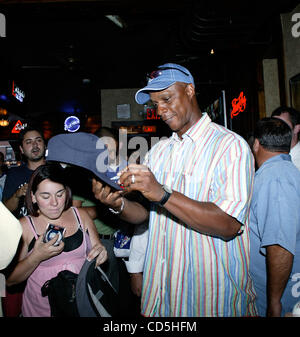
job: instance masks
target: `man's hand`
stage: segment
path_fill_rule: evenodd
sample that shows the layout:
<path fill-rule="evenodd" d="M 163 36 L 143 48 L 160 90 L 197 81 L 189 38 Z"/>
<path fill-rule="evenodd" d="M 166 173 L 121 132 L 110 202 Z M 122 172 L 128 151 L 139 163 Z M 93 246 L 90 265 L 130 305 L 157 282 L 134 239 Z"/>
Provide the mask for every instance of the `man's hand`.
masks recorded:
<path fill-rule="evenodd" d="M 131 164 L 123 170 L 120 175 L 120 182 L 128 192 L 135 191 L 140 191 L 144 196 L 146 198 L 150 201 L 160 201 L 164 194 L 161 184 L 158 183 L 155 177 L 148 167 L 143 165 Z"/>
<path fill-rule="evenodd" d="M 20 185 L 20 187 L 16 190 L 15 195 L 15 197 L 19 199 L 20 198 L 23 196 L 26 196 L 27 188 L 28 188 L 28 184 L 27 183 Z"/>
<path fill-rule="evenodd" d="M 290 275 L 292 268 L 294 256 L 287 250 L 279 245 L 271 245 L 266 247 L 267 255 L 266 254 L 267 266 L 267 317 L 280 317 L 282 308 L 281 299 Z"/>
<path fill-rule="evenodd" d="M 282 305 L 280 301 L 270 301 L 269 305 L 268 303 L 267 313 L 267 317 L 281 317 Z"/>
<path fill-rule="evenodd" d="M 117 191 L 113 192 L 109 186 L 105 186 L 99 181 L 93 180 L 92 191 L 93 191 L 95 198 L 99 200 L 100 202 L 116 211 L 123 211 L 120 213 L 120 218 L 130 223 L 134 224 L 138 224 L 146 221 L 149 215 L 147 210 L 141 205 L 137 202 L 130 201 L 123 197 L 129 190 Z M 122 207 L 123 202 L 124 202 L 124 206 Z"/>
<path fill-rule="evenodd" d="M 3 201 L 4 205 L 12 212 L 13 212 L 18 208 L 19 202 L 21 197 L 26 196 L 28 185 L 27 183 L 20 185 L 19 187 L 13 194 L 9 199 Z"/>
<path fill-rule="evenodd" d="M 134 294 L 139 297 L 141 296 L 142 289 L 142 285 L 143 275 L 142 273 L 129 273 L 130 277 L 131 289 Z"/>
<path fill-rule="evenodd" d="M 101 182 L 95 179 L 93 179 L 92 184 L 92 190 L 94 194 L 95 198 L 105 205 L 117 210 L 121 207 L 122 203 L 122 195 L 125 193 L 122 191 L 112 191 L 112 190 L 109 185 L 104 186 Z"/>

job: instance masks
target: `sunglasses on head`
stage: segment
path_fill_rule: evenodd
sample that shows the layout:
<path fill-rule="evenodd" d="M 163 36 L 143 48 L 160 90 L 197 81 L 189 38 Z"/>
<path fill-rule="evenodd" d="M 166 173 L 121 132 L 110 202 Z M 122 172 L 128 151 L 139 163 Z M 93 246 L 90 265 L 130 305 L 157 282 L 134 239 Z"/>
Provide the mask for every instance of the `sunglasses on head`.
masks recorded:
<path fill-rule="evenodd" d="M 164 67 L 160 68 L 151 72 L 152 73 L 148 73 L 146 76 L 148 80 L 151 79 L 157 78 L 158 76 L 162 75 L 162 71 L 164 70 L 168 70 L 171 69 L 176 70 L 181 72 L 187 76 L 189 76 L 189 74 L 180 69 L 172 67 Z"/>

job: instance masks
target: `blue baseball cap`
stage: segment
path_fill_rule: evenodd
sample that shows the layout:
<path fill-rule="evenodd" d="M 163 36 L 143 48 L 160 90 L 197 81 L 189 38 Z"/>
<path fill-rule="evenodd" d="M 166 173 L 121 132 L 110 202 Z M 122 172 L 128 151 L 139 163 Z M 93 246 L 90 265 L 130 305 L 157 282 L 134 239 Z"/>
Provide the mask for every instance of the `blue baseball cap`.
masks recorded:
<path fill-rule="evenodd" d="M 108 167 L 108 160 L 109 154 L 104 142 L 94 134 L 82 132 L 77 133 L 59 134 L 49 139 L 45 156 L 47 161 L 57 161 L 57 162 L 70 164 L 82 167 L 92 172 L 104 182 L 117 190 L 123 190 L 116 182 L 117 180 L 117 171 L 114 175 Z"/>
<path fill-rule="evenodd" d="M 144 104 L 151 99 L 150 98 L 149 91 L 160 91 L 165 89 L 176 83 L 176 82 L 191 83 L 195 86 L 193 77 L 188 69 L 180 65 L 172 63 L 167 63 L 160 66 L 154 71 L 147 75 L 148 79 L 147 86 L 137 91 L 135 95 L 135 99 L 138 104 Z"/>

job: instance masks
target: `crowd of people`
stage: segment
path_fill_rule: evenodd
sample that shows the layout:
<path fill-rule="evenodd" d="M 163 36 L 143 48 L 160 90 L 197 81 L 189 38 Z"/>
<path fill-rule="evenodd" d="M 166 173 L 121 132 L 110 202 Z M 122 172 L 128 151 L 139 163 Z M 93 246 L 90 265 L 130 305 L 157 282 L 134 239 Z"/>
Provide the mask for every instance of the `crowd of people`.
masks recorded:
<path fill-rule="evenodd" d="M 20 150 L 27 160 L 22 166 L 8 170 L 3 191 L 3 203 L 21 222 L 23 230 L 22 238 L 14 261 L 5 269 L 7 294 L 3 302 L 4 316 L 51 316 L 47 298 L 42 298 L 40 290 L 45 281 L 65 269 L 78 273 L 85 259 L 96 259 L 96 265 L 101 264 L 119 294 L 122 317 L 249 317 L 275 317 L 289 315 L 299 300 L 295 289 L 300 271 L 300 113 L 293 108 L 281 107 L 275 110 L 271 116 L 258 121 L 251 138 L 246 140 L 236 133 L 211 121 L 209 115 L 200 110 L 196 97 L 194 79 L 189 70 L 177 64 L 168 63 L 161 66 L 151 73 L 147 85 L 136 93 L 135 98 L 138 104 L 144 104 L 151 99 L 161 119 L 173 132 L 172 136 L 159 142 L 150 149 L 142 163 L 129 163 L 115 151 L 108 159 L 108 167 L 118 178 L 122 190 L 116 190 L 95 176 L 90 183 L 79 184 L 81 174 L 72 165 L 64 169 L 57 163 L 50 163 L 45 160 L 46 145 L 42 132 L 35 128 L 24 129 L 20 139 Z M 115 232 L 121 228 L 131 228 L 132 237 L 129 257 L 117 258 L 114 249 Z M 55 246 L 56 237 L 47 242 L 43 240 L 48 222 L 66 229 L 64 240 Z M 109 137 L 113 142 L 112 148 L 119 148 L 118 139 L 113 130 L 104 127 L 97 133 L 97 137 Z"/>

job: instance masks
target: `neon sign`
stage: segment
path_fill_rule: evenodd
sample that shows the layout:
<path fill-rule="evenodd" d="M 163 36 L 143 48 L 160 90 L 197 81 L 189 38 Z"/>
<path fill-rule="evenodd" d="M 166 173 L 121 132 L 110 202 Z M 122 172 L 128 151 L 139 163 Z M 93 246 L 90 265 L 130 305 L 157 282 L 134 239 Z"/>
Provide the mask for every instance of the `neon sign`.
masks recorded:
<path fill-rule="evenodd" d="M 24 91 L 22 91 L 19 87 L 15 86 L 15 84 L 13 80 L 12 87 L 12 94 L 18 101 L 23 102 L 24 98 L 25 98 L 25 94 Z"/>
<path fill-rule="evenodd" d="M 20 131 L 24 129 L 26 126 L 27 128 L 27 123 L 21 124 L 23 123 L 19 120 L 18 120 L 15 125 L 11 131 L 11 133 L 20 133 Z"/>
<path fill-rule="evenodd" d="M 71 117 L 67 117 L 64 122 L 64 130 L 70 132 L 76 132 L 80 127 L 80 119 L 75 116 L 69 116 Z"/>
<path fill-rule="evenodd" d="M 231 119 L 236 116 L 241 112 L 243 112 L 246 108 L 246 97 L 245 97 L 243 92 L 241 92 L 238 98 L 234 98 L 232 101 L 231 106 L 232 104 Z"/>
<path fill-rule="evenodd" d="M 157 113 L 156 109 L 152 108 L 147 108 L 146 113 L 146 119 L 149 120 L 153 120 L 160 119 L 160 117 L 161 116 L 157 115 Z"/>
<path fill-rule="evenodd" d="M 156 132 L 156 126 L 145 126 L 144 124 L 143 128 L 143 132 L 148 133 L 152 133 Z"/>

